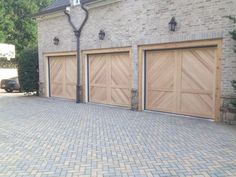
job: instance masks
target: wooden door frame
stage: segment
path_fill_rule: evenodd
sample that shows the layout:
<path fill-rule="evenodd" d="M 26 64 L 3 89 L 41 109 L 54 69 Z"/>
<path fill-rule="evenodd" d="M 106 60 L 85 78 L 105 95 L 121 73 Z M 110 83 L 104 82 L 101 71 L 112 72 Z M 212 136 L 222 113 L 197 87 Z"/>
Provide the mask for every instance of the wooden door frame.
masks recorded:
<path fill-rule="evenodd" d="M 180 49 L 184 49 L 198 47 L 216 47 L 216 57 L 217 55 L 216 63 L 215 86 L 214 92 L 215 98 L 214 97 L 215 101 L 214 120 L 219 122 L 220 118 L 220 107 L 221 87 L 221 68 L 222 48 L 222 39 L 213 39 L 209 40 L 206 40 L 190 41 L 171 43 L 156 44 L 148 45 L 142 45 L 138 46 L 138 107 L 139 111 L 140 111 L 144 110 L 145 92 L 145 66 L 144 62 L 146 58 L 145 53 L 146 51 L 151 50 L 161 50 Z"/>
<path fill-rule="evenodd" d="M 44 71 L 45 83 L 44 81 L 46 91 L 45 95 L 46 97 L 50 97 L 51 96 L 50 89 L 50 70 L 49 61 L 50 57 L 54 57 L 67 56 L 75 56 L 76 58 L 76 51 L 70 51 L 66 52 L 66 51 L 64 52 L 55 52 L 43 53 L 44 65 Z"/>
<path fill-rule="evenodd" d="M 132 67 L 133 69 L 132 62 L 132 48 L 130 47 L 123 47 L 119 48 L 112 48 L 96 49 L 84 50 L 81 52 L 82 66 L 82 98 L 83 102 L 87 103 L 89 101 L 88 88 L 89 84 L 88 86 L 88 56 L 92 54 L 102 54 L 115 53 L 119 53 L 128 52 L 129 53 L 129 57 L 131 64 L 130 71 L 131 69 L 131 83 L 130 87 L 132 90 L 133 82 L 133 72 Z"/>

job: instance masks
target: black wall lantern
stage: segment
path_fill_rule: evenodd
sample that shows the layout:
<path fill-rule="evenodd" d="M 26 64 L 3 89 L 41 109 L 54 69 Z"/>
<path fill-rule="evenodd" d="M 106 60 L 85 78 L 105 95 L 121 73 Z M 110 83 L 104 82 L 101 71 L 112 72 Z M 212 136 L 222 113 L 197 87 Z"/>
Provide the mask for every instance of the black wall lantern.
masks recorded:
<path fill-rule="evenodd" d="M 176 29 L 177 23 L 175 17 L 172 17 L 171 21 L 169 23 L 169 30 L 172 31 L 176 31 Z"/>
<path fill-rule="evenodd" d="M 54 45 L 59 45 L 59 38 L 55 37 L 54 37 L 53 41 Z"/>
<path fill-rule="evenodd" d="M 105 34 L 104 30 L 100 30 L 99 34 L 99 38 L 100 40 L 104 40 L 105 36 Z"/>

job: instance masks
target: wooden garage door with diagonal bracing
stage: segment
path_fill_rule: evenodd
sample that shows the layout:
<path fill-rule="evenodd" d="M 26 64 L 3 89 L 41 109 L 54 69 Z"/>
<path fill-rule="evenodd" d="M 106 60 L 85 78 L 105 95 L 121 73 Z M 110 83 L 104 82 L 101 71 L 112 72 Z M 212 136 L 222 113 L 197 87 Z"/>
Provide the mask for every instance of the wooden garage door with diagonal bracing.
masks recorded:
<path fill-rule="evenodd" d="M 131 66 L 131 62 L 128 51 L 123 53 L 119 53 L 97 54 L 93 54 L 88 56 L 89 70 L 89 100 L 90 102 L 106 104 L 119 106 L 130 107 L 131 103 L 131 71 L 132 73 Z"/>
<path fill-rule="evenodd" d="M 175 110 L 175 87 L 174 89 L 175 83 L 174 85 L 175 79 L 175 52 L 173 51 L 149 51 L 146 55 L 147 59 L 146 60 L 146 68 L 147 66 L 146 73 L 146 108 L 152 110 L 156 110 L 168 112 L 174 112 Z"/>
<path fill-rule="evenodd" d="M 76 57 L 74 56 L 61 56 L 59 57 L 51 57 L 49 58 L 50 88 L 50 96 L 52 97 L 68 99 L 75 100 L 76 96 Z"/>
<path fill-rule="evenodd" d="M 198 48 L 171 50 L 149 51 L 146 52 L 146 96 L 145 105 L 146 109 L 189 115 L 210 118 L 214 118 L 215 105 L 215 101 L 214 97 L 215 93 L 216 67 L 216 48 L 212 47 L 205 48 Z"/>

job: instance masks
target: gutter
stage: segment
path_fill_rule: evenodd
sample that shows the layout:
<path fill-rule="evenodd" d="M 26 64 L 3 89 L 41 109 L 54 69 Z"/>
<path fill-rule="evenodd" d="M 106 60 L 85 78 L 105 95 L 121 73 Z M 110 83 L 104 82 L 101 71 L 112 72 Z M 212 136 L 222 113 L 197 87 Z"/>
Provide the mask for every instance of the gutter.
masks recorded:
<path fill-rule="evenodd" d="M 75 37 L 76 35 L 77 43 L 77 77 L 76 94 L 76 103 L 80 103 L 81 102 L 80 98 L 82 87 L 80 84 L 80 41 L 81 33 L 87 21 L 89 16 L 89 12 L 88 11 L 85 7 L 84 5 L 88 2 L 87 1 L 83 2 L 83 0 L 81 0 L 81 7 L 85 12 L 85 17 L 81 25 L 77 30 L 76 26 L 73 23 L 71 19 L 71 17 L 67 9 L 64 12 L 68 19 L 69 24 L 70 24 L 74 31 Z"/>

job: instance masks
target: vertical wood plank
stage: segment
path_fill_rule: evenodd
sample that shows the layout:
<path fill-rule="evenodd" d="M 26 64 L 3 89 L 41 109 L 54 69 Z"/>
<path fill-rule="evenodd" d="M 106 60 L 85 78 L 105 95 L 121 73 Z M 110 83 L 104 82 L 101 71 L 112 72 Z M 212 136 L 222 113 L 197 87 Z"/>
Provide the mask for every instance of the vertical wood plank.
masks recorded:
<path fill-rule="evenodd" d="M 141 111 L 144 109 L 143 106 L 143 86 L 142 86 L 144 81 L 143 78 L 143 64 L 144 66 L 143 60 L 143 56 L 145 51 L 143 50 L 141 49 L 143 48 L 139 48 L 138 51 L 138 110 Z"/>
<path fill-rule="evenodd" d="M 174 57 L 175 63 L 175 82 L 174 80 L 175 86 L 175 103 L 176 101 L 175 107 L 175 111 L 178 112 L 180 108 L 180 93 L 181 95 L 180 90 L 180 78 L 181 80 L 180 75 L 181 66 L 180 59 L 181 52 L 180 50 L 176 50 L 174 51 L 175 55 L 175 59 Z"/>
<path fill-rule="evenodd" d="M 108 104 L 112 103 L 111 88 L 111 73 L 112 67 L 111 69 L 112 56 L 110 55 L 105 55 L 106 59 L 106 63 L 107 67 L 106 65 L 107 73 L 106 77 L 107 76 L 106 78 L 107 80 L 107 98 L 106 103 Z"/>
<path fill-rule="evenodd" d="M 217 49 L 216 54 L 216 71 L 215 88 L 215 109 L 214 116 L 216 121 L 220 121 L 220 115 L 221 99 L 221 82 L 222 66 L 222 41 L 218 41 Z"/>

